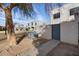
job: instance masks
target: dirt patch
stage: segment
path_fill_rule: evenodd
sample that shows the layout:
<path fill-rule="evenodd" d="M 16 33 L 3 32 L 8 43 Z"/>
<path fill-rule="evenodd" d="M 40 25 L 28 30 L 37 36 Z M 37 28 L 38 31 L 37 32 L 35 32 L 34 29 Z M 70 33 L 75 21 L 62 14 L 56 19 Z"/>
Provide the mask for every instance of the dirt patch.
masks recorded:
<path fill-rule="evenodd" d="M 49 41 L 49 40 L 42 38 L 38 38 L 38 39 L 33 41 L 33 43 L 35 46 L 39 46 Z"/>
<path fill-rule="evenodd" d="M 19 56 L 17 55 L 22 56 L 34 56 L 38 54 L 38 52 L 36 48 L 32 43 L 32 39 L 31 41 L 30 39 L 26 37 L 17 45 L 13 46 L 9 46 L 8 48 L 1 50 L 0 51 L 0 56 L 11 56 L 9 55 L 14 56 Z"/>

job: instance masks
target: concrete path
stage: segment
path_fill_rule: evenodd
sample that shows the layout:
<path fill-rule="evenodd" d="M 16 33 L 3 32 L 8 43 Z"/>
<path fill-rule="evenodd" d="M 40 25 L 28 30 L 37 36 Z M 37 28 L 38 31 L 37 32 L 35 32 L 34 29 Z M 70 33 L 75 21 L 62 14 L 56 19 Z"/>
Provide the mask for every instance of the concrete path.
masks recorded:
<path fill-rule="evenodd" d="M 42 45 L 38 47 L 38 52 L 39 52 L 38 56 L 46 56 L 48 52 L 49 52 L 54 48 L 61 42 L 56 40 L 55 40 L 51 40 Z"/>
<path fill-rule="evenodd" d="M 46 55 L 49 56 L 79 56 L 79 44 L 78 46 L 76 45 L 75 45 L 64 43 L 61 42 L 60 44 L 55 47 L 56 48 L 52 50 Z"/>

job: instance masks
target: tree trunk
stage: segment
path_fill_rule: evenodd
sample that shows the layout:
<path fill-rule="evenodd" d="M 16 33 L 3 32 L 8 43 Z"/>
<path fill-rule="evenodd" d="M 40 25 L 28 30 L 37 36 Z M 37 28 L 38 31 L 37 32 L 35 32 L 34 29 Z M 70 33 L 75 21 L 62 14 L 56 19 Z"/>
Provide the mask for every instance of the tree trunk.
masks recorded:
<path fill-rule="evenodd" d="M 12 17 L 11 9 L 8 7 L 4 9 L 5 13 L 6 22 L 5 26 L 6 24 L 7 34 L 7 39 L 9 43 L 10 46 L 16 45 L 16 36 L 15 35 L 13 22 Z"/>

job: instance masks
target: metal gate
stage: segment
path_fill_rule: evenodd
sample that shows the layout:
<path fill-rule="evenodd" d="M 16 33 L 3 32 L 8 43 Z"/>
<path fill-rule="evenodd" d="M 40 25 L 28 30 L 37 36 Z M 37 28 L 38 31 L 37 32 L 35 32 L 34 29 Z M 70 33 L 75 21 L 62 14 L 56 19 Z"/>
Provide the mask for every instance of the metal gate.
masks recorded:
<path fill-rule="evenodd" d="M 52 38 L 56 40 L 60 40 L 60 24 L 56 24 L 52 26 Z"/>

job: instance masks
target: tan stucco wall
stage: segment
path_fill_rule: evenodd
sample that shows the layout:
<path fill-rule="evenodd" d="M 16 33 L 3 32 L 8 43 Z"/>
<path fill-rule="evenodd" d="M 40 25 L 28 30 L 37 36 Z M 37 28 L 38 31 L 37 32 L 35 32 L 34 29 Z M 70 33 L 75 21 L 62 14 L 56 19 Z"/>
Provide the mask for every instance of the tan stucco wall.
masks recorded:
<path fill-rule="evenodd" d="M 78 45 L 78 26 L 77 22 L 69 22 L 65 23 L 62 23 L 61 26 L 61 32 L 60 30 L 61 34 L 61 41 L 64 42 L 72 44 Z"/>

